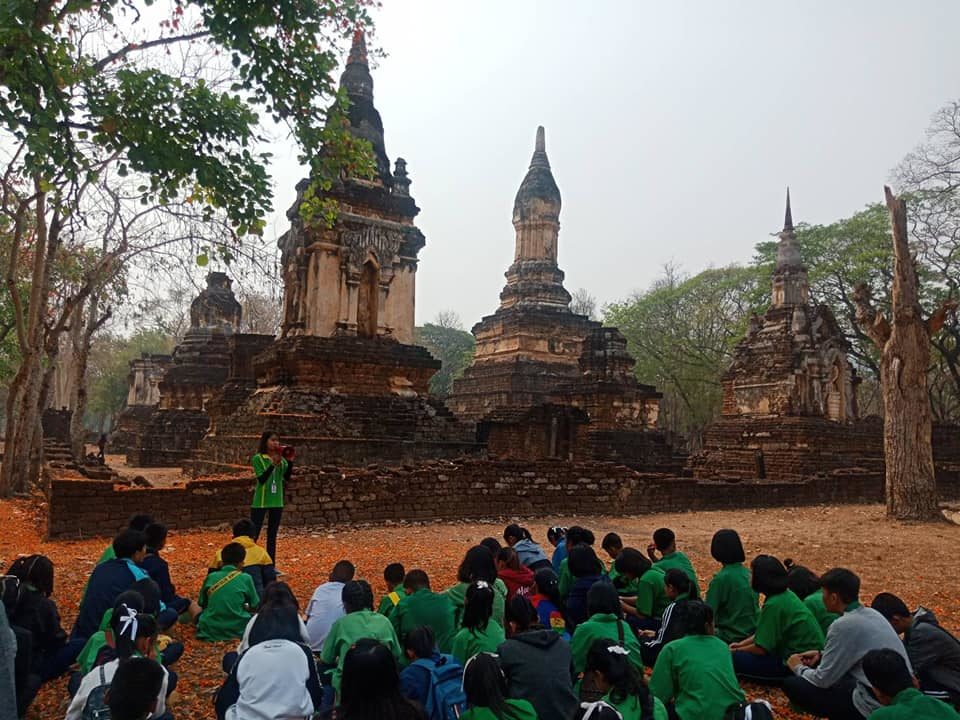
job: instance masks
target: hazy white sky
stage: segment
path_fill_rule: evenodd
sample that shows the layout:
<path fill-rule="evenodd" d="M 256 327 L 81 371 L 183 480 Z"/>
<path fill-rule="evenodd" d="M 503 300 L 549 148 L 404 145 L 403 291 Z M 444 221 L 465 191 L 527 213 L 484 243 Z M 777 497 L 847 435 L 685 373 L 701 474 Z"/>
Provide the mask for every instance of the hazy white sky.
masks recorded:
<path fill-rule="evenodd" d="M 429 321 L 441 310 L 456 310 L 467 328 L 496 309 L 504 273 L 513 256 L 512 202 L 532 154 L 536 125 L 546 126 L 547 151 L 563 197 L 559 257 L 569 291 L 584 287 L 605 304 L 648 286 L 666 262 L 675 261 L 688 271 L 750 259 L 754 245 L 782 227 L 784 188 L 790 184 L 795 221 L 830 222 L 880 199 L 891 168 L 921 139 L 933 111 L 960 93 L 960 2 L 949 0 L 813 0 L 583 1 L 567 0 L 386 0 L 376 17 L 378 45 L 388 54 L 373 70 L 376 104 L 385 122 L 387 155 L 406 158 L 420 212 L 418 224 L 427 237 L 418 272 L 417 323 Z M 279 235 L 299 177 L 292 149 L 276 147 L 277 215 L 270 228 Z"/>

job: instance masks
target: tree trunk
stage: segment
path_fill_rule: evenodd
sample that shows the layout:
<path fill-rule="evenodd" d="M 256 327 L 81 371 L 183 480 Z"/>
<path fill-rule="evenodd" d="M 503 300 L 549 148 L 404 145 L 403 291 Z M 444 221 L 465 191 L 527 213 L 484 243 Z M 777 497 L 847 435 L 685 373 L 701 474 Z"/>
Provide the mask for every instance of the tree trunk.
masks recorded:
<path fill-rule="evenodd" d="M 99 315 L 99 292 L 92 292 L 89 299 L 86 320 L 72 350 L 73 365 L 72 410 L 70 433 L 71 439 L 71 449 L 75 458 L 82 461 L 85 455 L 85 440 L 86 430 L 84 422 L 88 399 L 87 388 L 87 374 L 90 350 L 93 336 L 109 316 L 109 309 L 102 319 Z"/>

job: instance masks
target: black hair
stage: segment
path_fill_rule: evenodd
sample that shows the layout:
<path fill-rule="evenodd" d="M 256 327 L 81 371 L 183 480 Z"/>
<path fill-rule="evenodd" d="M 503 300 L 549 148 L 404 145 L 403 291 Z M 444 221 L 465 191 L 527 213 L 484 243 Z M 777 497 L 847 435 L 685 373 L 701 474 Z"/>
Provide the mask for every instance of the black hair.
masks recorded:
<path fill-rule="evenodd" d="M 649 559 L 638 550 L 634 548 L 627 547 L 623 549 L 614 561 L 614 567 L 618 574 L 631 576 L 635 578 L 639 578 L 651 568 L 652 564 Z"/>
<path fill-rule="evenodd" d="M 788 589 L 786 568 L 776 557 L 761 554 L 755 557 L 751 564 L 752 577 L 751 586 L 757 592 L 769 597 L 781 594 Z"/>
<path fill-rule="evenodd" d="M 256 618 L 249 634 L 249 645 L 252 646 L 268 640 L 286 640 L 297 643 L 302 642 L 299 616 L 297 610 L 291 607 L 272 607 L 257 613 Z"/>
<path fill-rule="evenodd" d="M 495 557 L 502 547 L 501 543 L 496 538 L 488 537 L 480 541 L 478 544 L 486 549 Z"/>
<path fill-rule="evenodd" d="M 508 695 L 508 690 L 506 680 L 495 655 L 486 652 L 482 652 L 469 659 L 464 667 L 463 678 L 463 688 L 469 707 L 487 707 L 497 718 L 504 718 L 507 708 L 506 699 Z"/>
<path fill-rule="evenodd" d="M 619 618 L 623 618 L 623 612 L 619 596 L 615 587 L 610 582 L 596 582 L 589 589 L 587 593 L 587 608 L 589 616 L 600 614 L 613 614 Z"/>
<path fill-rule="evenodd" d="M 468 585 L 465 596 L 465 601 L 462 619 L 462 626 L 470 630 L 475 634 L 478 631 L 483 631 L 487 628 L 493 613 L 494 593 L 493 587 L 484 581 L 481 581 Z"/>
<path fill-rule="evenodd" d="M 588 545 L 577 545 L 569 549 L 567 560 L 569 571 L 574 578 L 578 578 L 594 576 L 598 574 L 599 561 L 592 547 Z"/>
<path fill-rule="evenodd" d="M 256 533 L 256 528 L 253 522 L 249 518 L 244 518 L 234 523 L 232 530 L 232 537 L 253 537 Z"/>
<path fill-rule="evenodd" d="M 664 578 L 664 586 L 668 585 L 674 588 L 681 594 L 690 594 L 693 589 L 693 585 L 688 575 L 683 570 L 676 568 L 671 568 L 666 571 Z"/>
<path fill-rule="evenodd" d="M 267 429 L 262 432 L 258 445 L 258 454 L 266 454 L 268 450 L 268 442 L 271 437 L 278 436 L 278 434 L 272 430 Z"/>
<path fill-rule="evenodd" d="M 373 609 L 374 597 L 371 587 L 365 580 L 352 580 L 345 583 L 341 593 L 341 597 L 344 609 L 348 614 L 354 612 Z"/>
<path fill-rule="evenodd" d="M 376 640 L 365 638 L 357 641 L 346 653 L 343 662 L 340 691 L 341 705 L 337 712 L 338 720 L 366 720 L 374 718 L 389 720 L 412 720 L 422 717 L 422 710 L 401 695 L 398 666 L 392 652 L 385 646 Z"/>
<path fill-rule="evenodd" d="M 603 538 L 601 542 L 601 546 L 605 551 L 614 550 L 618 551 L 623 549 L 623 543 L 621 538 L 616 532 L 608 532 Z"/>
<path fill-rule="evenodd" d="M 787 587 L 796 594 L 800 599 L 804 599 L 816 592 L 821 588 L 820 579 L 813 571 L 806 567 L 794 564 L 792 560 L 788 559 L 783 563 L 787 569 Z"/>
<path fill-rule="evenodd" d="M 676 539 L 675 533 L 670 528 L 658 528 L 653 534 L 653 541 L 657 549 L 662 552 L 664 551 L 674 544 Z"/>
<path fill-rule="evenodd" d="M 285 582 L 279 581 L 272 581 L 266 585 L 259 609 L 260 612 L 272 608 L 287 607 L 291 607 L 299 612 L 299 602 L 289 585 Z"/>
<path fill-rule="evenodd" d="M 536 610 L 527 598 L 519 595 L 515 595 L 506 603 L 505 612 L 505 625 L 512 623 L 516 626 L 515 634 L 525 632 L 533 626 L 538 625 L 538 615 Z"/>
<path fill-rule="evenodd" d="M 821 575 L 820 582 L 821 587 L 826 589 L 831 592 L 836 593 L 846 605 L 858 600 L 861 584 L 860 578 L 854 573 L 848 569 L 844 568 L 834 568 Z"/>
<path fill-rule="evenodd" d="M 912 614 L 904 601 L 894 594 L 884 592 L 877 595 L 871 603 L 871 607 L 882 615 L 888 620 L 892 620 L 893 616 L 898 616 L 906 618 L 911 616 Z"/>
<path fill-rule="evenodd" d="M 690 600 L 678 605 L 679 611 L 678 620 L 688 635 L 706 635 L 710 634 L 708 626 L 712 624 L 714 619 L 713 609 L 707 604 L 700 600 Z"/>
<path fill-rule="evenodd" d="M 496 561 L 503 564 L 508 568 L 517 571 L 521 569 L 521 565 L 518 554 L 516 552 L 512 547 L 503 547 L 497 554 Z"/>
<path fill-rule="evenodd" d="M 595 541 L 595 537 L 592 531 L 580 526 L 571 526 L 566 532 L 566 539 L 568 549 L 576 545 L 593 545 Z"/>
<path fill-rule="evenodd" d="M 114 539 L 112 545 L 116 558 L 121 559 L 126 559 L 130 558 L 145 547 L 145 537 L 142 531 L 128 529 L 120 532 Z"/>
<path fill-rule="evenodd" d="M 503 530 L 503 539 L 510 545 L 518 541 L 529 537 L 531 534 L 518 524 L 510 524 Z M 513 542 L 510 541 L 512 537 Z"/>
<path fill-rule="evenodd" d="M 152 551 L 156 551 L 162 548 L 166 541 L 168 534 L 168 530 L 167 526 L 161 523 L 151 523 L 144 531 L 145 541 L 146 547 Z"/>
<path fill-rule="evenodd" d="M 497 570 L 493 554 L 485 546 L 477 545 L 468 549 L 458 569 L 457 574 L 458 581 L 462 583 L 468 583 L 482 580 L 492 585 L 497 580 Z"/>
<path fill-rule="evenodd" d="M 119 603 L 114 608 L 110 623 L 117 655 L 121 661 L 132 656 L 136 650 L 136 640 L 155 636 L 157 632 L 157 624 L 154 616 L 144 613 L 139 613 L 125 604 Z"/>
<path fill-rule="evenodd" d="M 405 574 L 404 566 L 400 563 L 392 563 L 387 565 L 384 570 L 383 577 L 385 581 L 391 588 L 396 586 L 402 584 Z"/>
<path fill-rule="evenodd" d="M 711 543 L 711 556 L 717 561 L 723 564 L 741 563 L 745 561 L 745 554 L 741 539 L 736 531 L 732 529 L 721 529 L 716 532 L 713 537 Z"/>
<path fill-rule="evenodd" d="M 404 638 L 404 650 L 411 650 L 416 658 L 429 658 L 433 655 L 436 645 L 435 639 L 432 629 L 428 626 L 420 626 L 409 631 Z"/>
<path fill-rule="evenodd" d="M 624 648 L 612 640 L 600 637 L 592 643 L 588 650 L 585 668 L 586 672 L 596 672 L 602 675 L 611 686 L 608 694 L 612 702 L 619 705 L 632 696 L 637 696 L 641 709 L 641 717 L 647 720 L 653 717 L 653 702 L 649 691 L 640 675 L 630 660 L 629 655 Z"/>
<path fill-rule="evenodd" d="M 888 648 L 869 650 L 862 659 L 862 668 L 867 679 L 872 686 L 891 698 L 905 689 L 914 687 L 912 675 L 902 655 L 895 650 Z"/>
<path fill-rule="evenodd" d="M 7 574 L 15 576 L 23 583 L 30 583 L 43 597 L 49 597 L 53 595 L 54 587 L 54 565 L 47 556 L 37 554 L 17 558 L 9 567 Z"/>
<path fill-rule="evenodd" d="M 548 529 L 547 534 L 548 541 L 552 543 L 557 543 L 565 537 L 567 533 L 567 529 L 561 526 L 553 526 Z"/>
<path fill-rule="evenodd" d="M 244 561 L 246 554 L 246 549 L 239 543 L 231 542 L 224 547 L 221 552 L 221 560 L 224 565 L 232 565 L 236 566 Z"/>
<path fill-rule="evenodd" d="M 129 518 L 127 529 L 143 532 L 146 528 L 146 527 L 154 522 L 153 515 L 142 513 L 133 515 Z"/>
<path fill-rule="evenodd" d="M 111 720 L 142 720 L 152 710 L 162 688 L 165 674 L 161 666 L 153 660 L 145 657 L 132 657 L 118 665 L 112 679 L 107 697 Z"/>
<path fill-rule="evenodd" d="M 430 589 L 430 583 L 428 574 L 423 569 L 414 569 L 407 572 L 403 582 L 403 587 L 408 590 L 415 591 L 422 589 Z"/>
<path fill-rule="evenodd" d="M 585 702 L 581 703 L 576 715 L 576 720 L 582 720 L 589 715 L 589 720 L 622 720 L 623 717 L 617 709 L 602 700 L 592 702 Z"/>
<path fill-rule="evenodd" d="M 356 570 L 354 564 L 347 560 L 339 560 L 334 566 L 331 571 L 329 578 L 330 582 L 338 582 L 345 583 L 353 580 Z"/>
<path fill-rule="evenodd" d="M 143 598 L 143 605 L 140 611 L 155 616 L 159 614 L 161 601 L 161 591 L 159 585 L 152 578 L 147 577 L 134 582 L 129 589 L 136 592 Z"/>
<path fill-rule="evenodd" d="M 542 595 L 559 608 L 562 604 L 562 601 L 559 590 L 559 580 L 557 575 L 552 568 L 545 567 L 536 571 L 534 575 L 534 580 L 538 594 Z"/>

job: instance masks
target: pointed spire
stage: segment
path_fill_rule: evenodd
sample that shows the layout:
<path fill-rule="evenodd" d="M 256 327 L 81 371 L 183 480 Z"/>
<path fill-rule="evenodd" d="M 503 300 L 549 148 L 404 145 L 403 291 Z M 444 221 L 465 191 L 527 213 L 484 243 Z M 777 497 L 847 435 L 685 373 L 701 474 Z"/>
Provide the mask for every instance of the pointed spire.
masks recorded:
<path fill-rule="evenodd" d="M 545 150 L 545 130 L 543 126 L 538 126 L 536 135 L 535 150 L 531 160 L 530 168 L 538 167 L 551 168 Z"/>
<path fill-rule="evenodd" d="M 786 204 L 784 226 L 784 231 L 793 231 L 794 227 L 792 217 L 789 185 L 786 192 Z"/>
<path fill-rule="evenodd" d="M 346 65 L 357 63 L 367 66 L 368 62 L 367 51 L 365 39 L 365 32 L 361 29 L 357 29 L 354 34 L 351 48 Z"/>

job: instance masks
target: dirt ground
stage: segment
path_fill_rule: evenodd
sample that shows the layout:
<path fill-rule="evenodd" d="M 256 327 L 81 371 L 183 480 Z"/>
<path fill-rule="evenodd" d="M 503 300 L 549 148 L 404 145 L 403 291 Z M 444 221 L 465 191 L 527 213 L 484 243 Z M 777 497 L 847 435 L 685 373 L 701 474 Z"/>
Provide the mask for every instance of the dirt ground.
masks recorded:
<path fill-rule="evenodd" d="M 185 482 L 188 478 L 179 467 L 139 467 L 126 464 L 126 455 L 116 455 L 107 453 L 105 457 L 106 463 L 122 477 L 132 479 L 138 476 L 142 477 L 155 487 L 168 487 L 177 483 Z"/>
<path fill-rule="evenodd" d="M 558 517 L 525 522 L 535 539 L 544 543 L 547 526 L 581 524 L 594 530 L 598 541 L 607 530 L 619 532 L 627 545 L 645 548 L 654 529 L 665 525 L 676 530 L 679 547 L 691 557 L 704 589 L 718 566 L 709 556 L 709 543 L 715 529 L 730 527 L 739 530 L 749 557 L 762 552 L 793 559 L 819 572 L 835 566 L 847 566 L 861 575 L 865 600 L 882 591 L 895 592 L 911 606 L 921 604 L 935 611 L 951 632 L 960 630 L 960 527 L 946 523 L 909 525 L 885 520 L 881 506 L 845 506 L 791 509 L 727 511 L 623 517 Z M 303 606 L 337 560 L 346 557 L 358 566 L 358 576 L 370 581 L 378 595 L 383 592 L 382 570 L 388 562 L 400 561 L 409 569 L 420 566 L 429 573 L 435 590 L 454 584 L 457 565 L 466 549 L 488 535 L 499 537 L 506 521 L 318 528 L 311 530 L 281 530 L 277 562 Z M 49 555 L 56 565 L 55 598 L 68 631 L 75 617 L 80 592 L 95 561 L 109 539 L 43 542 L 43 504 L 17 500 L 0 502 L 0 565 L 6 567 L 19 554 L 39 552 Z M 186 653 L 176 666 L 181 681 L 171 707 L 178 719 L 213 718 L 211 697 L 222 680 L 220 657 L 232 643 L 206 643 L 195 640 L 193 628 L 179 625 L 170 633 L 187 644 Z M 172 532 L 165 553 L 180 594 L 196 595 L 213 552 L 229 540 L 229 531 Z M 45 687 L 28 717 L 36 719 L 62 717 L 66 702 L 65 681 L 58 681 Z M 748 694 L 767 697 L 776 705 L 779 717 L 801 717 L 788 709 L 779 691 L 747 687 Z M 176 509 L 147 508 L 160 520 L 175 521 Z"/>

